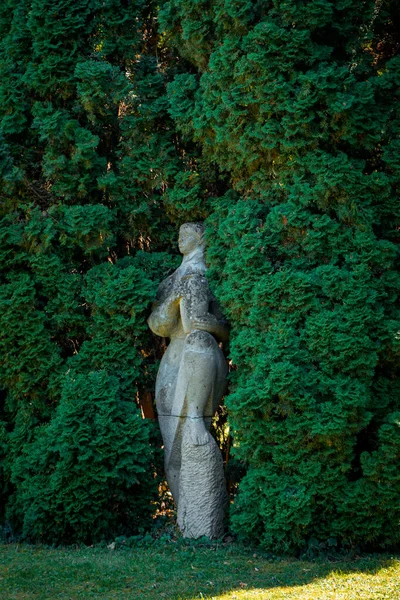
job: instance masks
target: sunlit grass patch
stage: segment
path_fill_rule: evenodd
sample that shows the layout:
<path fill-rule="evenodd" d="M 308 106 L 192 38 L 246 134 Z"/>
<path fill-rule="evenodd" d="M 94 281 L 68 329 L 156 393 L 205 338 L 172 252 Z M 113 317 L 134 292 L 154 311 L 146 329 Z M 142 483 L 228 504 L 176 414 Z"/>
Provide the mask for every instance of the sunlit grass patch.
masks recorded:
<path fill-rule="evenodd" d="M 309 584 L 289 586 L 280 586 L 272 589 L 264 588 L 249 588 L 244 584 L 241 589 L 237 589 L 218 595 L 211 596 L 212 600 L 383 600 L 398 600 L 400 596 L 400 561 L 394 561 L 393 565 L 376 573 L 349 573 L 334 572 L 324 578 L 319 579 Z"/>

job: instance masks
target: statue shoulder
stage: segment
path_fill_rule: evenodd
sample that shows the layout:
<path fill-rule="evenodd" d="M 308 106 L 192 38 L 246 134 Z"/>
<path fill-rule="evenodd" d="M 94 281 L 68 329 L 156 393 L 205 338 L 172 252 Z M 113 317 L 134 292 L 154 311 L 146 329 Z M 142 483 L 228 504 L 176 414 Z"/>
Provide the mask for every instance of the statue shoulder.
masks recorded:
<path fill-rule="evenodd" d="M 204 297 L 204 295 L 210 296 L 211 294 L 205 272 L 192 272 L 187 274 L 181 279 L 180 286 L 181 291 L 183 296 L 199 296 Z"/>
<path fill-rule="evenodd" d="M 185 278 L 191 276 L 204 276 L 206 271 L 206 267 L 204 263 L 200 262 L 201 263 L 196 263 L 186 264 L 183 268 L 183 266 L 179 269 L 181 278 Z"/>
<path fill-rule="evenodd" d="M 204 272 L 198 271 L 194 271 L 192 272 L 187 273 L 182 277 L 181 281 L 183 284 L 190 285 L 207 285 L 208 288 L 208 281 L 205 275 L 205 270 Z"/>

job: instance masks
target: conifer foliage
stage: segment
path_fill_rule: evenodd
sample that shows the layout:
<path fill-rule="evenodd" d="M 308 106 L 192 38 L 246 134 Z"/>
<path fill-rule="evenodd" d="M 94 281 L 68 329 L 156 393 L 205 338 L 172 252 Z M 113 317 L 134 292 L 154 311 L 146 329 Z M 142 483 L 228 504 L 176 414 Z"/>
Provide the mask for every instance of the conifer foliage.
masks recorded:
<path fill-rule="evenodd" d="M 118 378 L 109 374 L 106 370 L 96 370 L 85 374 L 73 375 L 69 373 L 65 378 L 60 402 L 49 425 L 44 425 L 36 431 L 35 443 L 25 446 L 13 468 L 13 482 L 18 490 L 8 514 L 17 524 L 19 516 L 23 515 L 22 532 L 30 539 L 44 539 L 55 542 L 72 540 L 86 542 L 103 537 L 108 539 L 117 533 L 125 535 L 144 527 L 153 513 L 153 507 L 149 502 L 150 475 L 149 471 L 148 432 L 143 426 L 141 415 L 130 402 L 122 401 Z"/>
<path fill-rule="evenodd" d="M 159 472 L 158 440 L 152 423 L 142 420 L 136 401 L 143 391 L 154 386 L 155 363 L 153 347 L 146 324 L 147 311 L 161 275 L 174 264 L 174 257 L 162 251 L 170 242 L 171 220 L 163 219 L 162 192 L 180 169 L 181 160 L 166 108 L 163 49 L 154 26 L 154 8 L 150 3 L 110 0 L 5 0 L 0 7 L 0 154 L 1 184 L 0 227 L 0 352 L 0 472 L 3 515 L 16 533 L 23 531 L 26 538 L 56 541 L 93 540 L 121 531 L 132 532 L 147 525 L 154 510 Z"/>
<path fill-rule="evenodd" d="M 330 546 L 384 546 L 399 542 L 400 453 L 399 324 L 399 152 L 400 15 L 397 1 L 297 0 L 254 2 L 243 0 L 217 0 L 213 3 L 172 0 L 162 5 L 161 22 L 170 32 L 175 47 L 192 65 L 192 71 L 178 75 L 169 86 L 170 110 L 179 129 L 202 145 L 203 158 L 230 177 L 232 190 L 216 199 L 208 221 L 213 287 L 232 324 L 231 359 L 236 366 L 227 403 L 236 441 L 236 455 L 249 465 L 233 508 L 232 521 L 235 531 L 276 551 Z"/>
<path fill-rule="evenodd" d="M 157 435 L 151 424 L 141 419 L 135 399 L 154 386 L 157 349 L 147 330 L 146 317 L 159 280 L 177 261 L 171 249 L 179 223 L 206 218 L 209 243 L 210 282 L 232 326 L 230 356 L 234 366 L 227 405 L 234 434 L 234 455 L 247 469 L 231 512 L 232 527 L 239 534 L 275 551 L 336 547 L 387 547 L 399 542 L 400 452 L 399 315 L 400 139 L 400 10 L 397 0 L 168 0 L 158 4 L 144 0 L 3 0 L 0 7 L 0 487 L 2 516 L 28 539 L 87 542 L 144 527 L 155 505 L 159 464 Z"/>

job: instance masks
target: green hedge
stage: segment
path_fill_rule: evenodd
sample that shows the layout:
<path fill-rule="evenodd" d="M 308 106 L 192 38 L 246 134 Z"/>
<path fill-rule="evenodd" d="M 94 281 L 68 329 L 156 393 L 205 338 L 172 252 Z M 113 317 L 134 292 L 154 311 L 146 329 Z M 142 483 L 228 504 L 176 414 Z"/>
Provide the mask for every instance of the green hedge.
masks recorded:
<path fill-rule="evenodd" d="M 164 4 L 160 18 L 177 49 L 193 66 L 169 84 L 170 112 L 181 131 L 202 145 L 203 158 L 229 177 L 232 189 L 216 198 L 208 222 L 210 274 L 214 289 L 232 324 L 231 359 L 236 366 L 227 403 L 235 437 L 235 455 L 248 466 L 232 511 L 232 524 L 236 532 L 276 551 L 301 550 L 309 544 L 323 547 L 385 547 L 398 543 L 400 477 L 396 468 L 400 456 L 399 415 L 399 229 L 399 99 L 400 61 L 397 50 L 400 20 L 397 2 L 309 0 L 254 2 L 231 0 L 210 3 L 173 0 Z"/>

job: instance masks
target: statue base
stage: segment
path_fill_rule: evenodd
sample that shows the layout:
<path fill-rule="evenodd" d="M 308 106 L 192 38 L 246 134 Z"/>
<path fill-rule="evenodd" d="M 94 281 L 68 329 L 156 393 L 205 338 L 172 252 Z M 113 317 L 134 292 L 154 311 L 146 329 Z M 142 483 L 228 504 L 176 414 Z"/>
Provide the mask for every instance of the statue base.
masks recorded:
<path fill-rule="evenodd" d="M 188 428 L 184 426 L 182 440 L 182 460 L 179 481 L 178 525 L 184 537 L 194 539 L 205 536 L 211 539 L 220 538 L 224 532 L 224 511 L 228 498 L 225 484 L 222 455 L 219 448 L 211 434 L 207 431 L 207 443 L 200 445 L 195 445 L 188 432 Z"/>

